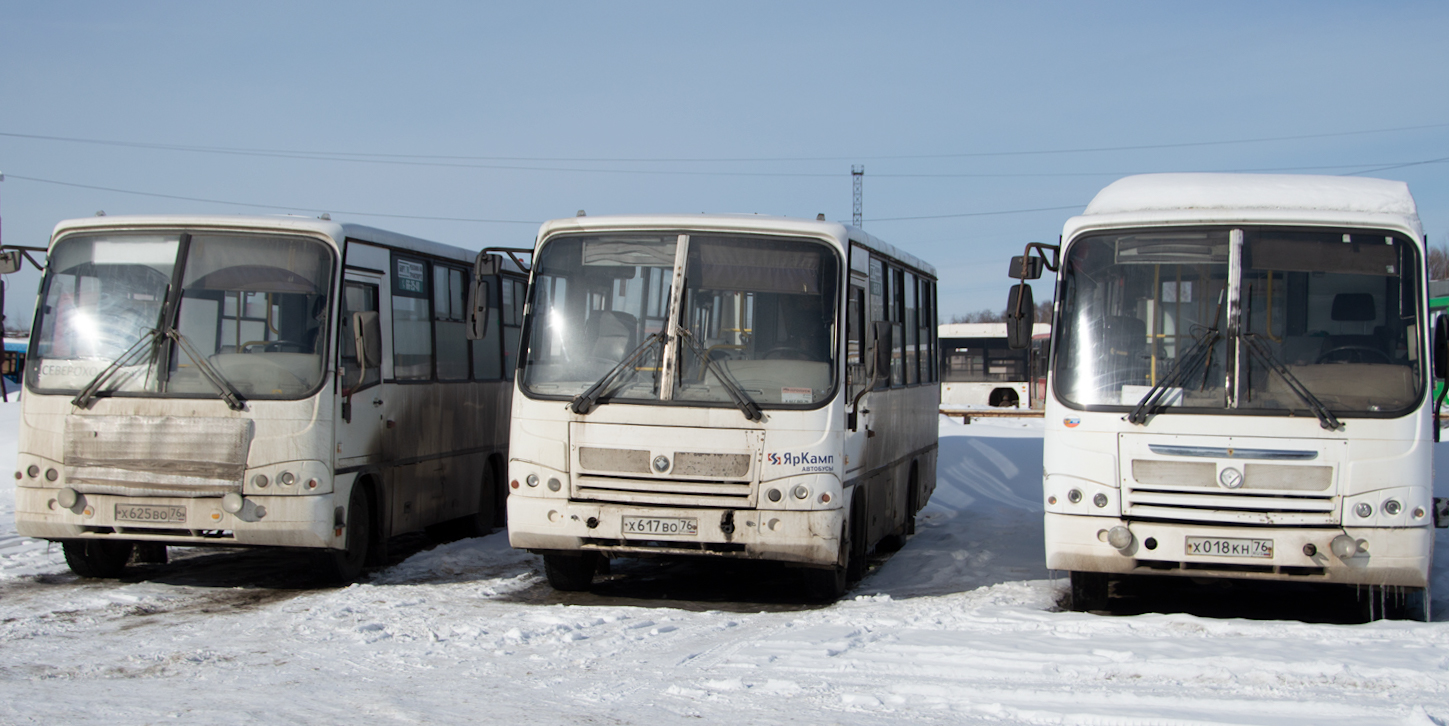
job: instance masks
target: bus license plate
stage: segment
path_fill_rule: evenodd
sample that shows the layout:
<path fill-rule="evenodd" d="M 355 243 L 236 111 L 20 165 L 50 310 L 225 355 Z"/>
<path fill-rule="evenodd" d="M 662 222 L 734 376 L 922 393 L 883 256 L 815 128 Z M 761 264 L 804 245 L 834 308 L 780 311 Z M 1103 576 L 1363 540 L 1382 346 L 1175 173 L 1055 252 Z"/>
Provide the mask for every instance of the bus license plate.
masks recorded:
<path fill-rule="evenodd" d="M 622 518 L 623 535 L 673 535 L 696 536 L 698 532 L 696 518 L 640 517 L 631 517 L 627 516 Z"/>
<path fill-rule="evenodd" d="M 1234 557 L 1271 559 L 1273 555 L 1273 539 L 1249 539 L 1202 537 L 1188 537 L 1186 539 L 1186 554 L 1198 556 Z"/>
<path fill-rule="evenodd" d="M 187 517 L 186 506 L 167 506 L 117 504 L 114 511 L 114 519 L 119 522 L 156 523 L 168 523 L 185 524 Z"/>

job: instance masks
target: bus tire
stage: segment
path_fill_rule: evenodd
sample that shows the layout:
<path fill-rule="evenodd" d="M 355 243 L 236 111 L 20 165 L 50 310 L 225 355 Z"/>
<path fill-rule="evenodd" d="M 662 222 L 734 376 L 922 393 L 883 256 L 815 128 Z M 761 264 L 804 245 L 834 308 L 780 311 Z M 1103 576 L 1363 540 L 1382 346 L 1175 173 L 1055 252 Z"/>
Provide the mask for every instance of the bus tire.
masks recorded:
<path fill-rule="evenodd" d="M 1073 571 L 1069 574 L 1071 594 L 1070 610 L 1081 612 L 1103 610 L 1107 608 L 1109 595 L 1109 581 L 1107 573 Z"/>
<path fill-rule="evenodd" d="M 546 577 L 551 587 L 556 590 L 568 592 L 585 591 L 589 589 L 598 566 L 598 553 L 593 551 L 582 551 L 576 554 L 543 554 Z"/>
<path fill-rule="evenodd" d="M 477 513 L 465 518 L 465 525 L 463 535 L 467 537 L 482 537 L 492 534 L 496 517 L 498 479 L 491 461 L 486 463 L 481 478 L 478 496 L 479 505 Z"/>
<path fill-rule="evenodd" d="M 121 576 L 130 560 L 134 549 L 134 543 L 127 541 L 89 540 L 63 542 L 63 553 L 68 566 L 76 576 L 87 578 L 115 578 Z"/>
<path fill-rule="evenodd" d="M 364 486 L 353 485 L 345 517 L 345 549 L 323 551 L 321 558 L 321 573 L 326 580 L 334 584 L 348 584 L 358 579 L 362 573 L 370 552 L 373 548 L 374 530 L 369 497 Z"/>

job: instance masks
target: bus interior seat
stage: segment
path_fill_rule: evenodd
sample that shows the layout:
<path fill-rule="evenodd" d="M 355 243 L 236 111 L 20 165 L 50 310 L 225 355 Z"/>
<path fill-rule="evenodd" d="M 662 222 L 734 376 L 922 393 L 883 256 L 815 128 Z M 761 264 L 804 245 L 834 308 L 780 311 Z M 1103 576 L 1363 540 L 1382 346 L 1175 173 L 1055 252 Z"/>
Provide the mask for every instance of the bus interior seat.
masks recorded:
<path fill-rule="evenodd" d="M 1146 323 L 1138 318 L 1127 316 L 1110 316 L 1105 319 L 1104 330 L 1104 342 L 1110 355 L 1125 356 L 1133 359 L 1140 358 L 1146 347 Z"/>
<path fill-rule="evenodd" d="M 595 315 L 586 321 L 584 333 L 589 356 L 614 361 L 621 361 L 636 345 L 634 338 L 637 327 L 635 316 L 615 311 L 596 311 Z"/>

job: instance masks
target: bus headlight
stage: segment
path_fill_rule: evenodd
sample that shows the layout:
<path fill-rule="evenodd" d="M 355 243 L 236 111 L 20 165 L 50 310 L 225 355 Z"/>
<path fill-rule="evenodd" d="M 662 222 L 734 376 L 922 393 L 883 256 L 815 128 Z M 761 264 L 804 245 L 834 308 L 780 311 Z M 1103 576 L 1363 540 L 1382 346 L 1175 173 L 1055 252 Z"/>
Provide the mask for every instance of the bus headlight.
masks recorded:
<path fill-rule="evenodd" d="M 783 496 L 778 488 L 771 488 L 767 493 L 767 498 L 772 502 L 779 502 Z"/>
<path fill-rule="evenodd" d="M 1367 518 L 1371 516 L 1373 512 L 1373 506 L 1366 502 L 1361 502 L 1354 506 L 1354 514 L 1361 518 Z"/>
<path fill-rule="evenodd" d="M 526 484 L 530 487 L 537 487 L 539 482 L 539 478 L 537 474 L 531 472 L 526 478 Z"/>
<path fill-rule="evenodd" d="M 1099 508 L 1103 508 L 1107 506 L 1109 499 L 1105 493 L 1099 492 L 1093 496 L 1093 504 Z"/>
<path fill-rule="evenodd" d="M 798 499 L 803 500 L 809 498 L 809 488 L 803 485 L 796 485 L 792 490 L 792 494 Z"/>
<path fill-rule="evenodd" d="M 1077 504 L 1081 502 L 1083 498 L 1083 493 L 1078 489 L 1074 488 L 1068 491 L 1067 497 L 1068 501 L 1073 504 Z"/>
<path fill-rule="evenodd" d="M 1397 516 L 1402 510 L 1402 505 L 1397 499 L 1388 499 L 1382 505 L 1382 509 L 1383 513 L 1389 516 Z"/>
<path fill-rule="evenodd" d="M 548 480 L 547 485 L 548 489 L 553 492 L 558 492 L 561 488 L 561 483 L 559 479 L 555 477 L 552 477 Z"/>

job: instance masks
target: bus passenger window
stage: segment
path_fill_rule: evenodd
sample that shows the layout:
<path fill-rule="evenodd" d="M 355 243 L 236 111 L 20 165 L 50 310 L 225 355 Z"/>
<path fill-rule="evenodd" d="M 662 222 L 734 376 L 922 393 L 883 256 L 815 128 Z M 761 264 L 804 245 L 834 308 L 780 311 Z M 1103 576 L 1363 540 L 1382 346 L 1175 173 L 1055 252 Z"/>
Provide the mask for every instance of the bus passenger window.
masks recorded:
<path fill-rule="evenodd" d="M 465 276 L 461 269 L 435 265 L 433 278 L 434 288 L 433 308 L 437 358 L 437 379 L 442 380 L 466 380 L 469 374 L 468 345 L 465 329 L 466 313 L 464 309 L 466 294 L 464 287 Z"/>
<path fill-rule="evenodd" d="M 427 380 L 432 378 L 432 327 L 429 313 L 427 265 L 423 260 L 393 257 L 394 273 L 392 287 L 392 325 L 394 360 L 394 377 L 398 380 Z"/>

